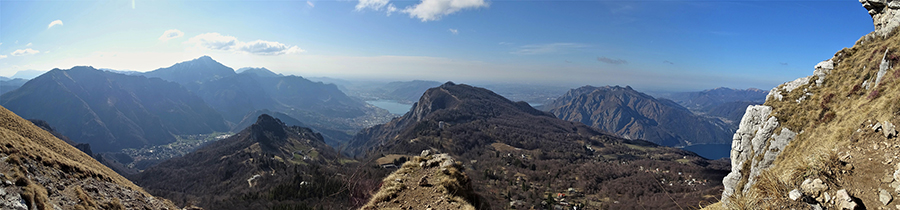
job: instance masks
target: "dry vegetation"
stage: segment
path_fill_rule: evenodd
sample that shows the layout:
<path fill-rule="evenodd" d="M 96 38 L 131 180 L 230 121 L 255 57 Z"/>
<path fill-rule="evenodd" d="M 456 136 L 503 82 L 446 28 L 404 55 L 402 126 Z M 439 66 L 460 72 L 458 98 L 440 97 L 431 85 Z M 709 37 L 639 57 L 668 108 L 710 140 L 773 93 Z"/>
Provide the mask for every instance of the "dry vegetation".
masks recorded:
<path fill-rule="evenodd" d="M 146 207 L 155 208 L 163 207 L 176 208 L 170 202 L 160 199 L 156 199 L 139 187 L 80 151 L 4 108 L 0 108 L 0 161 L 0 182 L 7 182 L 3 186 L 6 192 L 20 194 L 26 205 L 38 209 L 49 209 L 64 206 L 74 206 L 78 209 L 125 209 L 119 198 L 127 198 L 130 208 Z M 82 188 L 88 188 L 90 192 L 86 193 Z"/>
<path fill-rule="evenodd" d="M 438 209 L 459 209 L 472 210 L 476 209 L 474 204 L 480 204 L 480 197 L 476 195 L 471 185 L 471 181 L 467 175 L 462 172 L 461 164 L 446 156 L 438 155 L 426 155 L 415 157 L 406 163 L 399 169 L 384 179 L 382 187 L 362 209 L 389 209 L 393 208 L 400 209 L 425 209 L 429 208 Z M 453 164 L 436 167 L 427 163 L 440 164 L 445 161 L 449 161 Z M 478 205 L 483 209 L 490 209 L 485 205 Z"/>
<path fill-rule="evenodd" d="M 900 69 L 889 68 L 879 84 L 874 84 L 883 57 L 896 67 L 900 53 L 900 36 L 895 34 L 887 38 L 862 38 L 851 48 L 846 48 L 836 53 L 834 58 L 835 68 L 829 73 L 821 86 L 816 86 L 814 75 L 809 83 L 801 86 L 789 93 L 782 92 L 784 99 L 779 101 L 770 97 L 765 104 L 773 107 L 773 114 L 782 126 L 801 133 L 785 149 L 775 161 L 773 167 L 759 176 L 759 180 L 747 194 L 735 197 L 733 209 L 761 209 L 810 208 L 805 203 L 788 199 L 788 192 L 799 187 L 806 178 L 821 178 L 832 192 L 838 189 L 847 189 L 850 195 L 857 198 L 868 208 L 894 207 L 898 202 L 894 201 L 886 206 L 879 202 L 877 193 L 879 189 L 889 189 L 891 180 L 882 179 L 894 172 L 900 152 L 900 142 L 896 137 L 888 139 L 880 131 L 876 132 L 872 127 L 876 123 L 890 122 L 895 125 L 900 125 Z M 807 94 L 811 94 L 798 104 L 797 100 Z M 868 89 L 862 85 L 870 84 Z"/>

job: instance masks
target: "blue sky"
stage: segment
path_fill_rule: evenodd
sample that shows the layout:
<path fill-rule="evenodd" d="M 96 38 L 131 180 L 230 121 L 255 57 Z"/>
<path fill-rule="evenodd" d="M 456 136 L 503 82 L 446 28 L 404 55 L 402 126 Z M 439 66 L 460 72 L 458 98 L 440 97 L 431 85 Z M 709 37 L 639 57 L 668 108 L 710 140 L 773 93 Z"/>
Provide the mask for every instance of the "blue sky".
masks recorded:
<path fill-rule="evenodd" d="M 539 1 L 446 0 L 248 1 L 0 1 L 0 76 L 10 76 L 21 70 L 46 70 L 83 65 L 124 70 L 148 71 L 205 55 L 233 68 L 266 67 L 276 72 L 311 77 L 323 76 L 350 79 L 395 80 L 423 79 L 469 83 L 532 83 L 570 85 L 628 85 L 645 90 L 696 90 L 721 87 L 768 89 L 780 83 L 811 74 L 816 63 L 829 58 L 841 48 L 852 46 L 857 39 L 873 30 L 871 18 L 857 1 L 844 0 L 836 1 L 605 1 L 601 0 Z"/>

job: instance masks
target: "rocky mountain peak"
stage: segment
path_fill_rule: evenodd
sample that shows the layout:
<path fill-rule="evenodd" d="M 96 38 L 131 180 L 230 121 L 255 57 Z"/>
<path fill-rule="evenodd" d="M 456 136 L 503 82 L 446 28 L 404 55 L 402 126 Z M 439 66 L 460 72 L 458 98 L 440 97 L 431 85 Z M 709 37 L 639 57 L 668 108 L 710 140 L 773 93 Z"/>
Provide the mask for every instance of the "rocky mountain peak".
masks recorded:
<path fill-rule="evenodd" d="M 277 138 L 281 139 L 286 137 L 288 133 L 284 130 L 285 125 L 282 121 L 267 114 L 263 114 L 258 117 L 257 122 L 251 126 L 251 135 L 254 140 L 261 142 L 265 142 L 270 139 Z"/>
<path fill-rule="evenodd" d="M 868 10 L 868 14 L 872 16 L 875 29 L 875 34 L 879 36 L 886 36 L 894 30 L 898 26 L 900 26 L 900 1 L 892 0 L 860 0 L 864 8 Z"/>

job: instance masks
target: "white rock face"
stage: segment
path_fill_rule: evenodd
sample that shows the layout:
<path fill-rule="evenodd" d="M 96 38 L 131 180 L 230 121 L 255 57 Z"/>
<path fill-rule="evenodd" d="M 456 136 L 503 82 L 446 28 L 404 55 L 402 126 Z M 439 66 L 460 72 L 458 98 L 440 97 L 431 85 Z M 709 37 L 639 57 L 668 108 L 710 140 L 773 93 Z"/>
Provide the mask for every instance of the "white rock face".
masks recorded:
<path fill-rule="evenodd" d="M 748 107 L 742 119 L 738 130 L 733 137 L 731 154 L 732 168 L 731 172 L 727 175 L 723 181 L 725 187 L 722 200 L 727 205 L 731 196 L 736 193 L 741 193 L 746 192 L 755 181 L 760 172 L 770 167 L 775 158 L 796 135 L 796 133 L 784 127 L 778 135 L 774 133 L 779 124 L 777 118 L 770 115 L 772 111 L 772 107 L 761 105 L 757 105 Z M 745 186 L 737 186 L 742 180 L 748 180 Z M 750 164 L 750 170 L 744 170 L 743 164 Z M 739 192 L 737 187 L 741 187 Z"/>
<path fill-rule="evenodd" d="M 886 55 L 888 54 L 889 50 L 889 49 L 885 51 L 882 61 L 880 65 L 879 71 L 877 72 L 877 76 L 875 82 L 875 87 L 877 87 L 880 83 L 883 77 L 886 73 L 886 72 L 890 67 L 890 63 L 887 59 L 886 61 Z"/>
<path fill-rule="evenodd" d="M 809 83 L 809 81 L 812 77 L 813 76 L 809 76 L 805 77 L 799 78 L 793 81 L 785 83 L 783 85 L 776 87 L 771 90 L 767 96 L 767 99 L 771 97 L 779 101 L 783 100 L 783 96 L 781 95 L 781 91 L 785 91 L 789 93 L 800 86 L 804 85 Z"/>
<path fill-rule="evenodd" d="M 878 36 L 885 37 L 891 33 L 897 26 L 900 26 L 900 0 L 858 0 L 867 9 L 869 14 L 872 16 L 875 29 L 874 34 Z"/>
<path fill-rule="evenodd" d="M 813 75 L 819 77 L 816 81 L 816 85 L 819 86 L 823 83 L 826 77 L 830 72 L 830 71 L 834 69 L 834 64 L 833 59 L 828 59 L 830 60 L 823 61 L 819 63 L 815 66 L 815 69 Z"/>

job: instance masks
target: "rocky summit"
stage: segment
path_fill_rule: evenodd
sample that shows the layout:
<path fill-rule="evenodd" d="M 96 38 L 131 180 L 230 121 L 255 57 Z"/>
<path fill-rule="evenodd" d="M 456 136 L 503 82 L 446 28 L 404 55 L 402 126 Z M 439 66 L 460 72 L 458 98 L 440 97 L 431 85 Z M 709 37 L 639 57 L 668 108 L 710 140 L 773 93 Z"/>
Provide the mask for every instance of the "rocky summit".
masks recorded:
<path fill-rule="evenodd" d="M 900 120 L 900 70 L 894 67 L 900 60 L 900 37 L 896 32 L 900 2 L 887 0 L 876 1 L 860 0 L 872 16 L 875 30 L 859 39 L 853 47 L 842 49 L 831 58 L 816 64 L 813 75 L 790 81 L 772 89 L 763 105 L 748 107 L 732 142 L 731 158 L 732 170 L 723 180 L 724 189 L 720 203 L 709 207 L 716 209 L 887 209 L 900 208 L 900 203 L 895 200 L 900 194 L 900 147 L 896 125 Z"/>
<path fill-rule="evenodd" d="M 388 209 L 452 209 L 475 210 L 478 205 L 482 209 L 491 209 L 485 205 L 481 205 L 482 198 L 475 193 L 471 180 L 464 172 L 463 164 L 447 154 L 434 154 L 429 150 L 425 150 L 418 156 L 414 157 L 400 168 L 384 179 L 381 188 L 361 210 Z"/>
<path fill-rule="evenodd" d="M 351 203 L 347 201 L 348 193 L 344 187 L 343 177 L 338 177 L 338 173 L 346 173 L 336 168 L 343 163 L 352 161 L 343 158 L 324 142 L 321 135 L 308 128 L 285 125 L 280 119 L 264 114 L 257 117 L 257 122 L 240 132 L 230 137 L 210 144 L 184 156 L 170 159 L 147 169 L 134 177 L 135 182 L 143 186 L 152 193 L 170 199 L 180 206 L 190 204 L 209 209 L 304 209 L 308 208 L 329 209 L 347 209 Z"/>
<path fill-rule="evenodd" d="M 0 209 L 24 210 L 29 209 L 179 209 L 167 200 L 156 198 L 131 182 L 80 151 L 24 119 L 14 114 L 5 108 L 0 107 L 0 161 Z"/>

